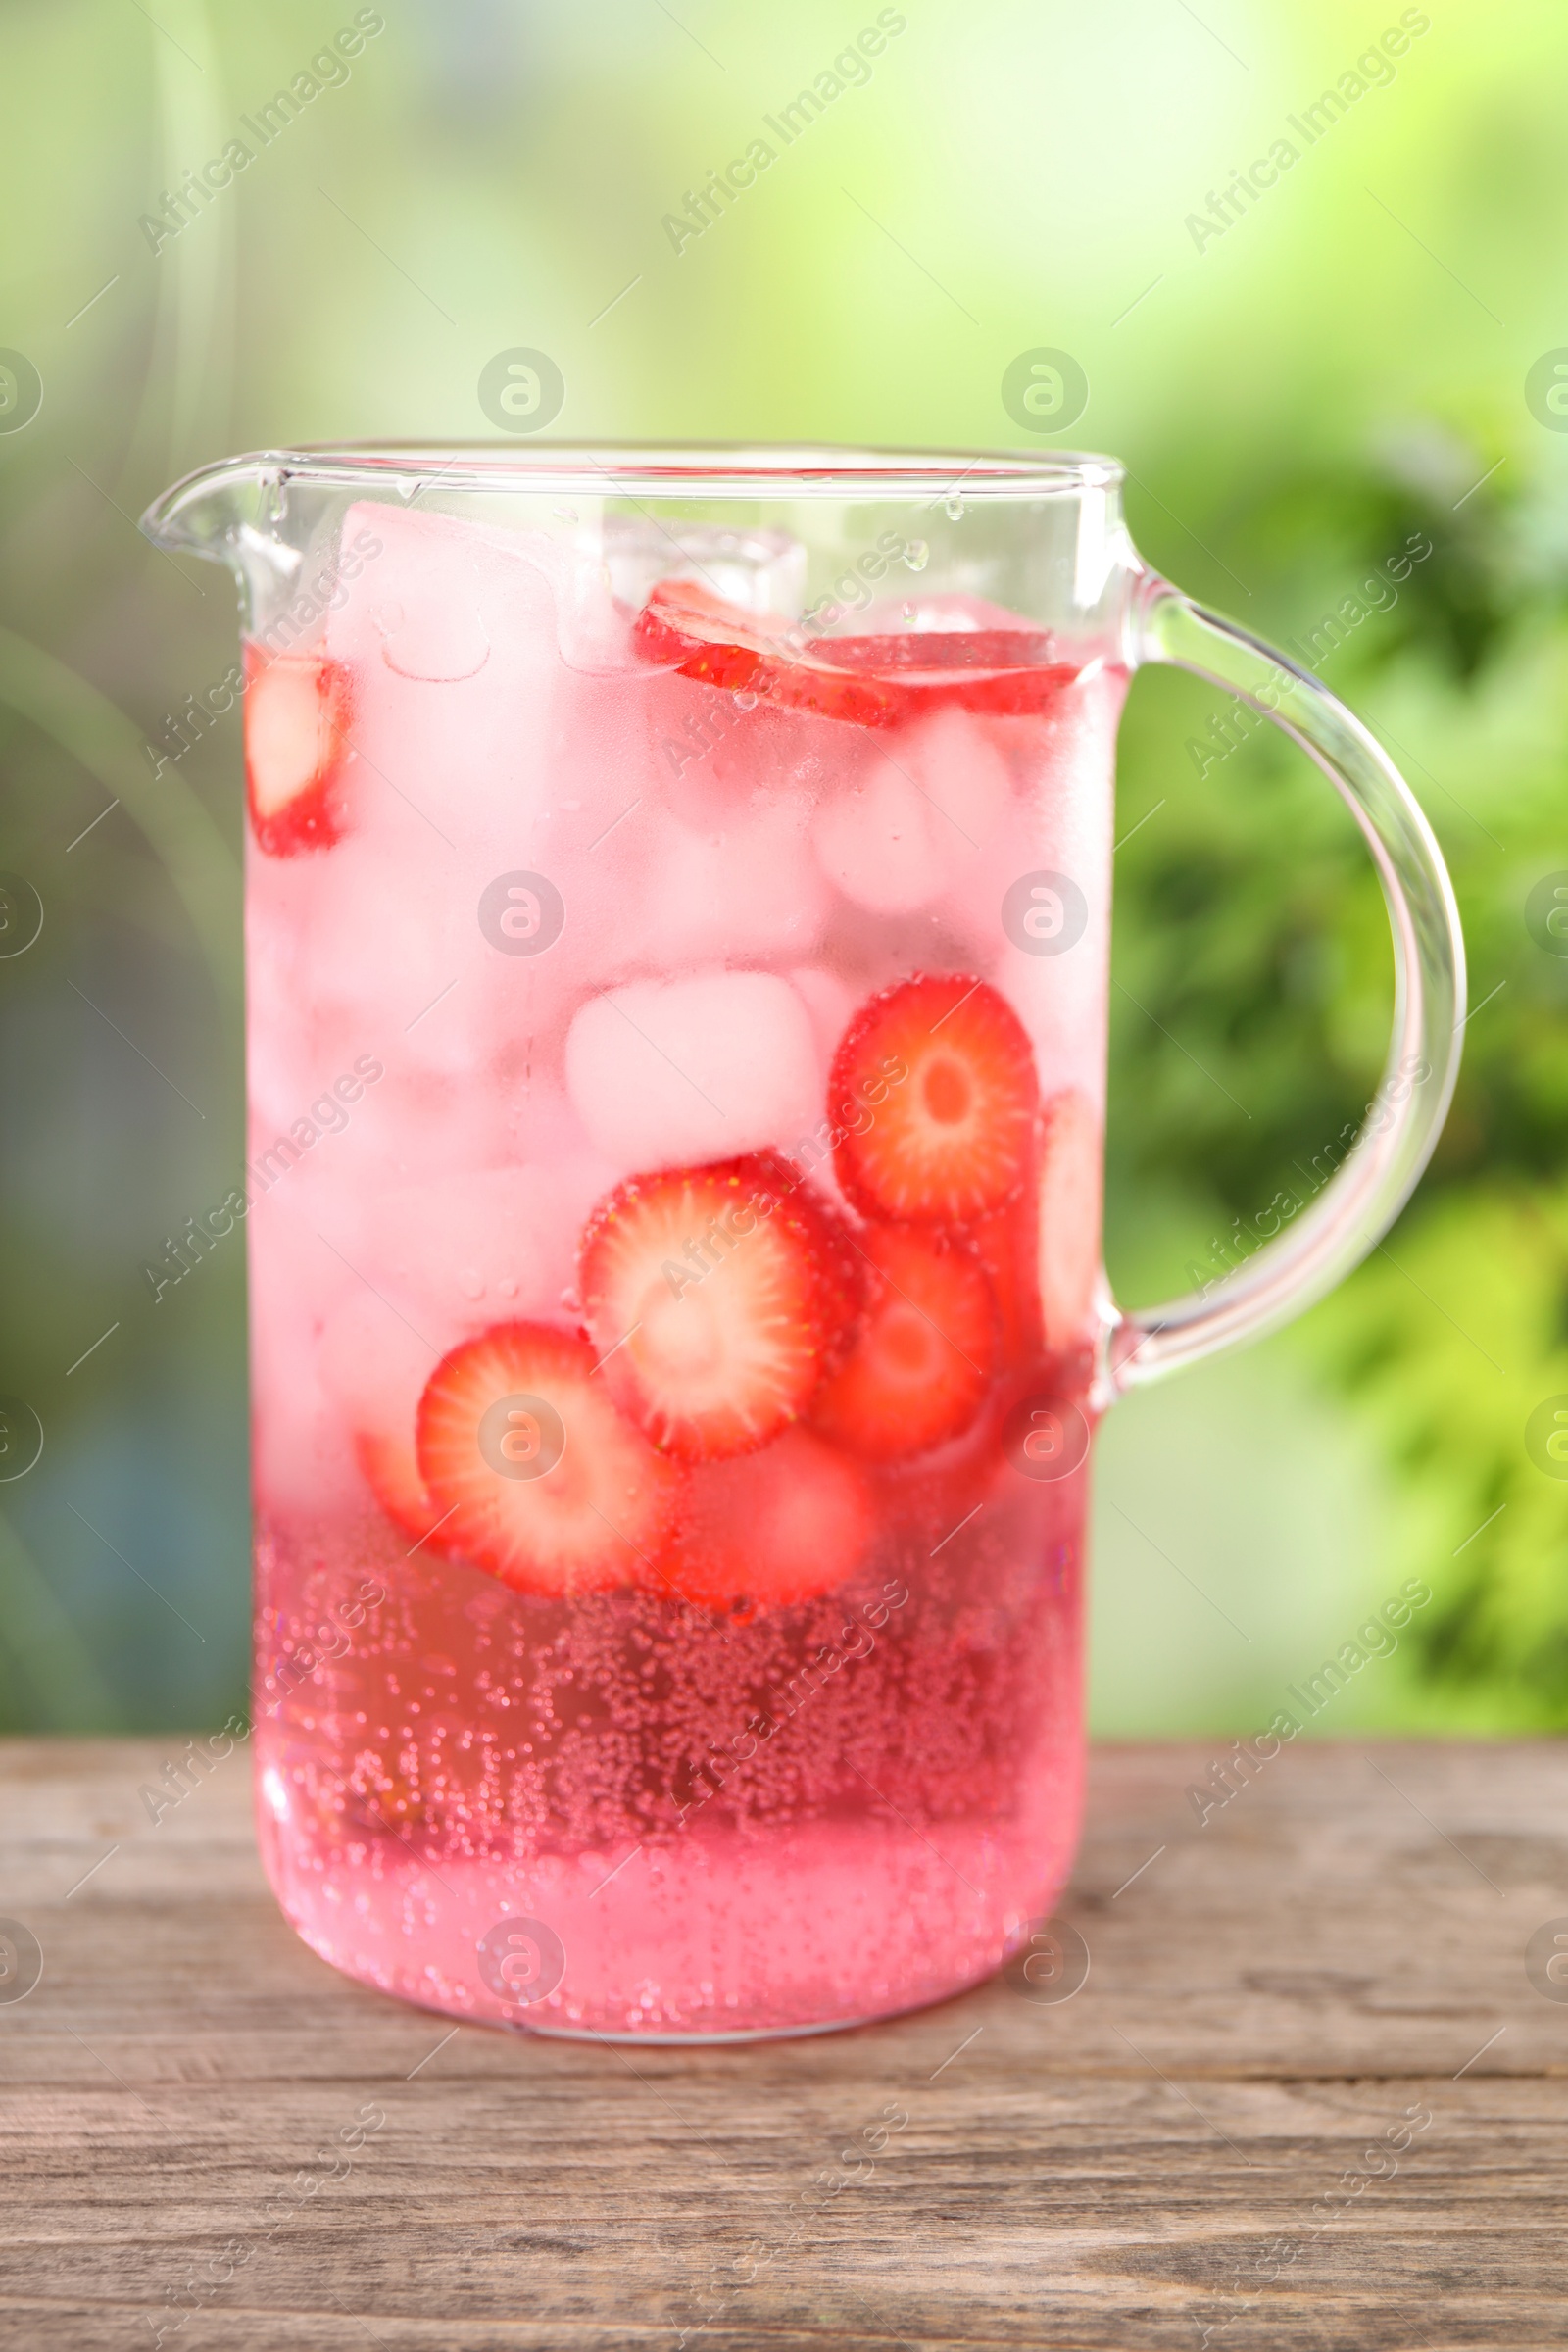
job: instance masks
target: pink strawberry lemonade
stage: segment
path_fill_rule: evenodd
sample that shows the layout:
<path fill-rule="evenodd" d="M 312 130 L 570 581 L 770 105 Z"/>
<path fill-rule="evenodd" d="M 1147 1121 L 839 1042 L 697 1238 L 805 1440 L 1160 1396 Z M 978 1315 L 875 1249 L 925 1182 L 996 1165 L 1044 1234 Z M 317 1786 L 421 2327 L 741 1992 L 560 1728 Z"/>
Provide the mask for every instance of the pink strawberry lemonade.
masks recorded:
<path fill-rule="evenodd" d="M 1081 1801 L 1080 1589 L 1093 1371 L 1102 1330 L 1099 1235 L 1111 743 L 1125 679 L 1117 665 L 973 599 L 892 592 L 843 635 L 808 635 L 770 610 L 792 568 L 778 536 L 627 530 L 611 546 L 367 501 L 341 517 L 332 605 L 306 627 L 276 623 L 247 648 L 249 1160 L 258 1582 L 257 1741 L 266 1865 L 288 1917 L 321 1956 L 367 1983 L 451 2015 L 558 2032 L 672 2037 L 792 2033 L 889 2015 L 983 1979 L 1050 1910 L 1072 1858 Z"/>

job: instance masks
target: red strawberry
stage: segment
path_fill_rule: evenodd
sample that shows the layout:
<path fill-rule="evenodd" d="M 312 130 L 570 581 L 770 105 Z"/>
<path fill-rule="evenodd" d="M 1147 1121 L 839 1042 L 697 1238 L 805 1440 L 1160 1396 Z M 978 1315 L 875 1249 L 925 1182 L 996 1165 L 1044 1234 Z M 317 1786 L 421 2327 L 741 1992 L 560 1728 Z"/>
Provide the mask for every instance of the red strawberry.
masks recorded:
<path fill-rule="evenodd" d="M 1064 1358 L 1093 1342 L 1093 1293 L 1099 1270 L 1102 1183 L 1100 1122 L 1086 1096 L 1066 1089 L 1046 1102 L 1039 1140 L 1021 1197 L 971 1228 L 969 1236 L 992 1281 L 1003 1318 L 1003 1363 L 1015 1370 L 1038 1363 L 1043 1351 Z"/>
<path fill-rule="evenodd" d="M 360 1469 L 380 1507 L 411 1539 L 423 1536 L 441 1514 L 431 1503 L 416 1462 L 412 1440 L 375 1432 L 359 1432 L 354 1439 L 354 1450 Z"/>
<path fill-rule="evenodd" d="M 877 681 L 850 674 L 819 659 L 812 641 L 779 617 L 743 612 L 694 581 L 679 579 L 657 583 L 634 626 L 634 642 L 647 660 L 673 666 L 684 676 L 737 693 L 744 691 L 801 710 L 867 725 L 891 725 L 895 715 L 890 697 Z"/>
<path fill-rule="evenodd" d="M 438 1515 L 450 1511 L 440 1531 L 443 1546 L 518 1590 L 563 1596 L 631 1583 L 667 1537 L 678 1507 L 684 1478 L 621 1418 L 594 1375 L 595 1353 L 585 1340 L 533 1323 L 503 1323 L 454 1348 L 433 1372 L 417 1409 L 416 1461 Z"/>
<path fill-rule="evenodd" d="M 1023 1182 L 1015 1198 L 969 1227 L 967 1235 L 988 1275 L 998 1303 L 1002 1334 L 1001 1362 L 1010 1371 L 1038 1367 L 1044 1345 L 1039 1274 L 1041 1142 L 1039 1121 L 1030 1142 Z"/>
<path fill-rule="evenodd" d="M 350 675 L 343 665 L 321 656 L 292 653 L 272 656 L 251 641 L 244 648 L 246 682 L 244 732 L 248 806 L 255 837 L 262 850 L 278 857 L 333 845 L 344 830 L 341 783 L 351 714 Z"/>
<path fill-rule="evenodd" d="M 1102 1148 L 1100 1119 L 1085 1095 L 1069 1088 L 1051 1098 L 1045 1107 L 1039 1194 L 1039 1274 L 1046 1348 L 1060 1352 L 1085 1340 L 1091 1332 L 1095 1289 L 1101 1261 Z"/>
<path fill-rule="evenodd" d="M 693 1473 L 678 1537 L 659 1562 L 666 1584 L 691 1603 L 747 1617 L 810 1598 L 835 1587 L 855 1572 L 872 1536 L 875 1520 L 870 1485 L 860 1469 L 805 1430 L 797 1427 L 760 1452 L 711 1464 Z"/>
<path fill-rule="evenodd" d="M 748 691 L 774 703 L 867 726 L 896 726 L 945 703 L 1004 713 L 1037 712 L 1050 708 L 1078 674 L 1073 665 L 1049 662 L 1050 635 L 1030 628 L 960 629 L 865 638 L 814 636 L 778 616 L 747 613 L 688 578 L 657 583 L 635 624 L 634 640 L 646 659 L 674 666 L 681 674 L 733 692 Z"/>
<path fill-rule="evenodd" d="M 892 721 L 922 715 L 939 705 L 956 705 L 970 710 L 1004 715 L 1036 714 L 1051 710 L 1079 675 L 1077 665 L 1048 660 L 1054 645 L 1050 633 L 1019 627 L 922 631 L 911 629 L 902 635 L 858 638 L 837 636 L 814 641 L 838 667 L 850 672 L 870 672 L 891 707 Z"/>
<path fill-rule="evenodd" d="M 889 1461 L 925 1450 L 960 1434 L 974 1420 L 988 1393 L 998 1348 L 997 1309 L 979 1260 L 964 1244 L 915 1227 L 884 1226 L 867 1231 L 860 1245 L 870 1268 L 869 1299 L 863 1321 L 847 1359 L 825 1381 L 811 1406 L 810 1422 L 836 1443 L 874 1460 Z"/>
<path fill-rule="evenodd" d="M 1034 1152 L 1018 1198 L 968 1228 L 968 1238 L 991 1283 L 1001 1317 L 1001 1364 L 1014 1370 L 1037 1363 L 1043 1344 L 1038 1270 L 1039 1244 L 1038 1154 Z"/>
<path fill-rule="evenodd" d="M 363 1431 L 354 1436 L 356 1460 L 380 1508 L 408 1538 L 414 1554 L 449 1557 L 447 1507 L 432 1501 L 418 1468 L 412 1430 L 408 1436 Z"/>
<path fill-rule="evenodd" d="M 1039 1102 L 1031 1045 L 1015 1013 L 993 986 L 960 973 L 913 977 L 873 997 L 855 1017 L 837 1049 L 830 1081 L 830 1102 L 863 1099 L 873 1113 L 861 1131 L 841 1134 L 834 1160 L 846 1196 L 867 1215 L 880 1220 L 969 1224 L 1016 1197 L 1026 1177 Z"/>
<path fill-rule="evenodd" d="M 584 1231 L 578 1269 L 584 1316 L 602 1362 L 602 1378 L 616 1404 L 664 1451 L 692 1462 L 744 1452 L 766 1444 L 802 1413 L 842 1339 L 858 1301 L 853 1260 L 833 1212 L 778 1154 L 766 1153 L 628 1180 L 598 1206 Z"/>

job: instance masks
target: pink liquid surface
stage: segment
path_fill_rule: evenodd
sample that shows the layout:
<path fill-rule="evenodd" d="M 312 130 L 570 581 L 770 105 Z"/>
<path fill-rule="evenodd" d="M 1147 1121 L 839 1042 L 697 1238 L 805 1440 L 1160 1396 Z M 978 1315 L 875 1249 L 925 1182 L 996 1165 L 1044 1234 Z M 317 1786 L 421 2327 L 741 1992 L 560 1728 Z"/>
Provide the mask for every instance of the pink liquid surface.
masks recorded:
<path fill-rule="evenodd" d="M 898 2012 L 982 1979 L 1049 1909 L 1071 1865 L 1081 1798 L 1080 1576 L 1088 1463 L 1047 1478 L 1019 1457 L 1016 1415 L 1031 1396 L 1085 1400 L 1091 1331 L 1047 1353 L 1018 1342 L 964 1434 L 910 1460 L 863 1464 L 873 1534 L 835 1589 L 760 1612 L 693 1606 L 660 1586 L 552 1596 L 442 1552 L 412 1439 L 421 1389 L 448 1348 L 517 1317 L 576 1330 L 576 1237 L 593 1204 L 629 1176 L 766 1148 L 794 1158 L 852 1223 L 815 1131 L 835 1044 L 860 1004 L 915 972 L 980 974 L 1011 1004 L 1029 1036 L 1042 1095 L 1102 1102 L 1110 745 L 1123 680 L 1095 662 L 1070 667 L 1041 709 L 971 709 L 959 690 L 873 727 L 679 675 L 637 655 L 628 604 L 542 540 L 378 506 L 350 510 L 342 538 L 372 532 L 377 552 L 312 642 L 350 683 L 352 725 L 336 838 L 286 854 L 251 843 L 248 906 L 251 1087 L 250 1192 L 258 1597 L 256 1741 L 265 1861 L 301 1936 L 338 1968 L 430 2008 L 547 2031 L 680 2036 L 805 2031 Z M 630 995 L 624 1059 L 574 1024 L 599 998 L 678 985 L 704 1083 L 658 1077 L 639 1037 L 662 1000 Z M 998 911 L 1014 877 L 1043 869 L 1075 877 L 1089 924 L 1073 954 L 1040 957 L 1009 939 Z M 548 954 L 500 952 L 474 911 L 498 875 L 547 874 L 567 911 Z M 927 635 L 981 625 L 953 599 L 918 615 Z M 1065 1245 L 1098 1257 L 1098 1209 L 1087 1203 Z M 767 976 L 734 1036 L 735 973 Z"/>

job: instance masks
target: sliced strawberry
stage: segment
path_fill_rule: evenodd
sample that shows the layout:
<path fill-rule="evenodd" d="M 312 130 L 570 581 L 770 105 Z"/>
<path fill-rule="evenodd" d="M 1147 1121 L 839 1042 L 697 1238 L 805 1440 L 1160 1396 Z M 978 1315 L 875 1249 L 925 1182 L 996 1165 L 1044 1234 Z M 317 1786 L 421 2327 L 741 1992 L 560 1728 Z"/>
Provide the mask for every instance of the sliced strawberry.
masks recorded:
<path fill-rule="evenodd" d="M 614 1401 L 662 1450 L 692 1462 L 744 1452 L 766 1444 L 801 1414 L 843 1340 L 857 1303 L 858 1284 L 844 1235 L 831 1209 L 778 1154 L 764 1153 L 629 1180 L 598 1206 L 584 1231 L 578 1270 L 584 1316 L 602 1361 L 602 1378 Z"/>
<path fill-rule="evenodd" d="M 1037 1113 L 1038 1089 L 1030 1042 L 1015 1013 L 994 987 L 965 974 L 916 976 L 873 997 L 855 1017 L 837 1049 L 830 1081 L 830 1102 L 864 1100 L 873 1115 L 860 1131 L 842 1134 L 834 1154 L 844 1193 L 865 1214 L 878 1220 L 971 1223 L 1016 1197 L 1026 1177 Z"/>
<path fill-rule="evenodd" d="M 634 641 L 644 657 L 697 680 L 828 717 L 868 726 L 895 726 L 948 702 L 973 710 L 1006 713 L 1038 712 L 1052 707 L 1078 675 L 1075 665 L 1051 661 L 1051 636 L 1034 628 L 965 628 L 859 638 L 813 636 L 779 616 L 747 613 L 689 579 L 668 579 L 656 585 L 634 626 Z"/>
<path fill-rule="evenodd" d="M 418 1468 L 412 1435 L 363 1431 L 355 1436 L 354 1446 L 357 1462 L 380 1508 L 419 1550 L 443 1554 L 445 1528 L 436 1528 L 443 1515 L 443 1506 L 433 1503 Z"/>
<path fill-rule="evenodd" d="M 270 855 L 285 856 L 331 846 L 345 830 L 341 781 L 347 751 L 351 707 L 349 673 L 343 665 L 322 656 L 304 654 L 270 655 L 253 641 L 244 647 L 246 683 L 244 732 L 248 806 L 256 841 Z"/>
<path fill-rule="evenodd" d="M 567 1595 L 629 1584 L 665 1540 L 679 1504 L 683 1474 L 653 1450 L 617 1412 L 594 1373 L 595 1353 L 586 1341 L 534 1323 L 500 1324 L 452 1349 L 434 1371 L 417 1407 L 417 1466 L 436 1508 L 444 1546 L 519 1591 Z"/>
<path fill-rule="evenodd" d="M 657 583 L 633 627 L 634 644 L 647 661 L 675 668 L 681 675 L 736 693 L 745 692 L 818 714 L 872 726 L 894 724 L 893 698 L 876 679 L 851 674 L 817 659 L 811 641 L 778 616 L 747 614 L 695 582 L 681 579 Z"/>
<path fill-rule="evenodd" d="M 847 1359 L 824 1382 L 810 1407 L 811 1424 L 841 1446 L 873 1460 L 888 1461 L 918 1453 L 956 1436 L 972 1423 L 987 1396 L 998 1348 L 998 1313 L 985 1273 L 973 1252 L 959 1241 L 911 1226 L 871 1227 L 859 1245 L 870 1269 L 866 1311 Z"/>
<path fill-rule="evenodd" d="M 1052 1097 L 1045 1106 L 1039 1193 L 1039 1275 L 1046 1348 L 1055 1352 L 1068 1349 L 1091 1335 L 1095 1286 L 1100 1268 L 1102 1175 L 1101 1126 L 1097 1111 L 1083 1093 L 1069 1088 Z"/>
<path fill-rule="evenodd" d="M 828 655 L 836 670 L 870 675 L 890 708 L 889 724 L 924 714 L 940 704 L 956 705 L 973 711 L 1004 715 L 1037 714 L 1052 710 L 1079 675 L 1078 665 L 1049 660 L 1054 644 L 1049 632 L 1020 627 L 909 632 L 892 636 L 820 638 L 813 643 Z"/>
<path fill-rule="evenodd" d="M 1001 1322 L 1001 1363 L 1009 1370 L 1036 1364 L 1044 1345 L 1039 1281 L 1039 1249 L 1038 1144 L 1033 1142 L 1023 1183 L 1016 1199 L 968 1227 L 967 1236 L 988 1275 L 997 1303 Z"/>
<path fill-rule="evenodd" d="M 693 1473 L 678 1536 L 658 1563 L 666 1585 L 692 1603 L 745 1617 L 811 1598 L 845 1581 L 858 1567 L 874 1531 L 875 1517 L 870 1483 L 856 1465 L 805 1430 L 797 1427 L 760 1452 L 711 1464 Z"/>

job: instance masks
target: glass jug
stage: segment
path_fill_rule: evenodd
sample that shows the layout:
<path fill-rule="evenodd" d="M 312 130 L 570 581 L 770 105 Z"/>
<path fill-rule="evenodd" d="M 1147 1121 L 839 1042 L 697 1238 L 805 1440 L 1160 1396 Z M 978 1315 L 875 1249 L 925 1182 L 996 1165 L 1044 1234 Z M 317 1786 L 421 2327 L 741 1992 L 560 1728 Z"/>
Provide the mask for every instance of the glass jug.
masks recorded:
<path fill-rule="evenodd" d="M 1463 953 L 1449 885 L 1426 820 L 1367 731 L 1312 678 L 1148 570 L 1123 527 L 1117 465 L 1100 457 L 543 446 L 288 451 L 210 466 L 166 495 L 144 521 L 157 544 L 228 562 L 241 590 L 246 761 L 249 1149 L 232 1205 L 250 1233 L 257 1611 L 255 1738 L 264 1859 L 287 1917 L 339 1969 L 437 2011 L 544 2031 L 671 2039 L 822 2031 L 928 2003 L 986 1977 L 1048 1916 L 1072 1864 L 1083 1787 L 1081 1580 L 1091 1435 L 1117 1394 L 1278 1323 L 1338 1281 L 1396 1214 L 1435 1143 L 1456 1072 Z M 1267 712 L 1313 756 L 1357 816 L 1392 917 L 1396 992 L 1387 1081 L 1356 1146 L 1319 1199 L 1224 1282 L 1150 1312 L 1112 1303 L 1100 1250 L 1114 740 L 1130 670 L 1179 662 Z"/>

